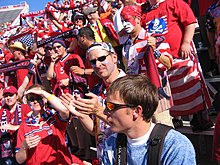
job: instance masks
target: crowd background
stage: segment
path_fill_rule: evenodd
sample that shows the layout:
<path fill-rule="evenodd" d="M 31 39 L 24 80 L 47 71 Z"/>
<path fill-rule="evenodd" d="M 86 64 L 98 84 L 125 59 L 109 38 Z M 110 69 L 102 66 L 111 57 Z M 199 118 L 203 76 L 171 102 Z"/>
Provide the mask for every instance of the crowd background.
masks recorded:
<path fill-rule="evenodd" d="M 20 14 L 20 25 L 12 27 L 9 22 L 1 31 L 0 52 L 1 63 L 0 70 L 0 90 L 1 108 L 0 112 L 1 128 L 1 163 L 22 163 L 26 161 L 30 164 L 34 162 L 30 155 L 22 153 L 30 150 L 32 155 L 42 151 L 43 143 L 50 144 L 51 148 L 50 153 L 45 155 L 54 154 L 55 144 L 51 145 L 49 140 L 41 141 L 38 135 L 32 136 L 32 129 L 26 130 L 26 125 L 49 120 L 45 117 L 46 112 L 58 121 L 56 128 L 49 129 L 45 132 L 49 135 L 51 130 L 57 131 L 63 147 L 67 145 L 71 156 L 62 148 L 64 158 L 59 157 L 60 162 L 65 161 L 68 165 L 72 161 L 79 164 L 98 164 L 101 160 L 103 141 L 110 135 L 108 123 L 104 114 L 106 93 L 110 84 L 119 77 L 135 74 L 145 74 L 158 89 L 159 97 L 159 105 L 152 121 L 169 125 L 178 128 L 183 126 L 182 116 L 188 116 L 193 131 L 197 132 L 210 129 L 213 125 L 209 117 L 210 108 L 212 108 L 212 102 L 216 92 L 205 80 L 196 53 L 196 48 L 207 47 L 209 51 L 210 67 L 205 75 L 211 77 L 219 74 L 220 57 L 220 24 L 219 20 L 220 12 L 219 7 L 220 1 L 216 0 L 209 1 L 195 0 L 177 1 L 165 0 L 171 7 L 175 6 L 175 14 L 169 11 L 159 12 L 156 8 L 165 1 L 147 0 L 100 0 L 77 1 L 71 0 L 55 1 L 46 3 L 44 9 L 34 12 Z M 214 142 L 213 159 L 220 162 L 218 135 L 218 128 L 216 128 Z M 202 45 L 192 42 L 196 27 L 200 27 Z M 2 35 L 12 29 L 16 29 L 14 33 L 9 36 Z M 164 18 L 163 14 L 167 12 L 174 17 Z M 97 148 L 97 155 L 91 152 L 91 147 Z M 55 163 L 54 158 L 41 160 Z M 69 118 L 61 114 L 72 112 Z M 39 142 L 40 144 L 36 152 L 31 148 L 35 148 Z M 52 113 L 50 109 L 56 109 L 59 113 Z M 78 100 L 72 102 L 74 94 Z M 32 84 L 40 84 L 44 87 L 38 86 L 36 87 Z M 39 131 L 43 125 L 38 124 Z M 104 63 L 101 68 L 98 63 Z M 40 110 L 34 106 L 41 106 Z M 18 130 L 21 123 L 22 129 Z M 19 139 L 17 144 L 17 132 Z M 31 88 L 40 89 L 35 91 Z M 30 113 L 40 111 L 39 113 Z M 25 138 L 21 135 L 25 134 Z"/>

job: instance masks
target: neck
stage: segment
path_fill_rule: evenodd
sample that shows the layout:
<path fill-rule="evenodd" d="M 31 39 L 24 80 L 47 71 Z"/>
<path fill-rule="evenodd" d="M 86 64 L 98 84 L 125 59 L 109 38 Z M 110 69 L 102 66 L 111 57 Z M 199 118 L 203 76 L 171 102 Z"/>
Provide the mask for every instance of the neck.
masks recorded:
<path fill-rule="evenodd" d="M 17 103 L 13 104 L 15 105 L 9 106 L 9 108 L 11 113 L 13 113 L 16 109 Z"/>
<path fill-rule="evenodd" d="M 63 53 L 64 54 L 60 57 L 62 58 L 66 56 L 67 54 L 67 52 Z"/>
<path fill-rule="evenodd" d="M 130 130 L 125 133 L 130 139 L 135 139 L 139 138 L 143 136 L 149 131 L 151 124 L 151 122 L 147 122 L 149 123 L 145 122 L 143 119 L 139 119 L 142 121 L 137 122 L 134 125 Z"/>
<path fill-rule="evenodd" d="M 135 32 L 130 33 L 130 37 L 132 42 L 134 41 L 139 34 L 142 28 L 141 26 L 137 26 L 137 28 L 133 31 Z"/>
<path fill-rule="evenodd" d="M 113 81 L 117 79 L 120 72 L 117 68 L 117 65 L 116 67 L 115 65 L 116 69 L 114 69 L 114 70 L 111 74 L 107 79 L 104 79 L 104 84 L 105 82 L 106 86 L 109 86 Z"/>

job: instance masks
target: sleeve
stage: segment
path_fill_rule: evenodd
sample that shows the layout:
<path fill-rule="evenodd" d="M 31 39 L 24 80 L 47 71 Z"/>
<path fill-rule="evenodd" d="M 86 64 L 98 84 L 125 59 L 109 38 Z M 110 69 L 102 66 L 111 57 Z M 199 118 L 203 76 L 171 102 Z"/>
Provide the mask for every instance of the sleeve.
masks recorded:
<path fill-rule="evenodd" d="M 196 19 L 194 14 L 192 10 L 189 5 L 185 2 L 181 0 L 174 0 L 174 7 L 173 5 L 174 11 L 174 15 L 178 15 L 176 16 L 178 17 L 180 22 L 185 26 L 189 25 L 193 23 L 196 23 Z"/>
<path fill-rule="evenodd" d="M 219 164 L 220 162 L 220 139 L 219 141 L 220 137 L 220 113 L 219 113 L 216 119 L 215 127 L 214 131 L 213 144 L 212 156 L 214 160 L 216 160 Z"/>
<path fill-rule="evenodd" d="M 184 135 L 179 132 L 174 130 L 170 130 L 167 135 L 164 142 L 161 157 L 161 164 L 167 164 L 172 165 L 181 164 L 185 164 L 196 165 L 196 156 L 194 148 L 192 144 L 188 138 Z"/>

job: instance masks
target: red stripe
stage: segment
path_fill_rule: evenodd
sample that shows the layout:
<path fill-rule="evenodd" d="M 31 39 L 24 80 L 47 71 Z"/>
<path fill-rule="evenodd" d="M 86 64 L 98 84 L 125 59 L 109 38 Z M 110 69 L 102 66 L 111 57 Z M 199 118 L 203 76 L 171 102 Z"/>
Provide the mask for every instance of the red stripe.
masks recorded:
<path fill-rule="evenodd" d="M 195 113 L 204 109 L 205 109 L 204 104 L 205 103 L 202 103 L 196 106 L 191 108 L 192 109 L 182 111 L 176 110 L 171 109 L 173 110 L 170 110 L 170 115 L 173 116 L 187 116 L 191 114 Z"/>
<path fill-rule="evenodd" d="M 198 83 L 198 81 L 196 80 L 190 80 L 192 81 L 183 84 L 179 84 L 181 85 L 174 88 L 173 88 L 171 84 L 171 90 L 173 94 L 182 92 L 190 88 L 191 87 L 192 87 Z"/>
<path fill-rule="evenodd" d="M 169 81 L 171 82 L 182 79 L 188 75 L 192 73 L 193 73 L 194 69 L 193 67 L 189 67 L 185 69 L 182 73 L 183 74 L 179 74 L 175 76 L 173 75 L 171 75 Z"/>
<path fill-rule="evenodd" d="M 192 102 L 197 98 L 201 96 L 202 96 L 202 94 L 201 89 L 197 89 L 199 90 L 197 91 L 191 95 L 188 96 L 180 99 L 174 97 L 173 99 L 174 103 L 174 105 L 181 105 Z"/>

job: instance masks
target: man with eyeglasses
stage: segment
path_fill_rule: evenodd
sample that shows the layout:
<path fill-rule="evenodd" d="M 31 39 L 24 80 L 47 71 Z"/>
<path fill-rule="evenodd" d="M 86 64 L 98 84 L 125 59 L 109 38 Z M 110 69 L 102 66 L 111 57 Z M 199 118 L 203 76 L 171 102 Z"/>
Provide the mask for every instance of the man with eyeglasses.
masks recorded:
<path fill-rule="evenodd" d="M 117 55 L 114 50 L 110 43 L 103 43 L 105 42 L 99 43 L 95 42 L 90 45 L 87 51 L 88 56 L 92 67 L 94 71 L 103 81 L 102 83 L 96 85 L 91 92 L 85 95 L 91 98 L 89 99 L 83 99 L 77 94 L 73 96 L 68 94 L 62 96 L 63 104 L 69 109 L 71 113 L 78 117 L 81 122 L 87 131 L 95 135 L 96 139 L 97 151 L 97 157 L 101 163 L 102 150 L 104 141 L 112 132 L 108 128 L 106 117 L 103 112 L 105 108 L 104 104 L 107 90 L 110 84 L 118 78 L 126 75 L 122 70 L 117 67 Z M 92 115 L 92 119 L 91 119 L 89 115 Z"/>
<path fill-rule="evenodd" d="M 121 164 L 151 165 L 148 162 L 149 159 L 148 154 L 149 154 L 148 150 L 150 143 L 149 137 L 152 131 L 155 126 L 155 124 L 151 122 L 152 115 L 154 114 L 158 105 L 158 98 L 157 89 L 149 80 L 145 75 L 140 74 L 138 75 L 130 75 L 119 78 L 112 83 L 109 88 L 107 93 L 106 102 L 106 108 L 104 113 L 107 115 L 107 120 L 110 126 L 111 131 L 116 132 L 107 138 L 104 144 L 104 149 L 102 157 L 103 163 L 104 164 L 112 165 L 117 163 L 119 159 L 116 158 L 116 141 L 118 133 L 123 133 L 126 135 L 124 139 L 125 141 L 125 153 L 124 157 L 118 151 L 118 157 L 119 155 L 122 161 L 125 156 L 126 161 Z M 175 130 L 172 129 L 167 132 L 163 145 L 160 160 L 160 164 L 171 164 L 175 165 L 182 164 L 187 164 L 196 165 L 195 152 L 192 144 L 188 138 Z"/>
<path fill-rule="evenodd" d="M 61 95 L 64 91 L 64 93 L 69 92 L 69 82 L 70 78 L 69 76 L 72 72 L 70 71 L 70 67 L 73 66 L 78 66 L 82 68 L 84 68 L 84 65 L 82 60 L 79 55 L 67 53 L 66 49 L 66 45 L 63 40 L 57 39 L 53 41 L 52 46 L 54 52 L 51 56 L 51 62 L 49 67 L 47 71 L 47 79 L 50 80 L 55 79 L 55 85 L 53 88 L 53 93 L 54 91 L 56 95 Z M 76 75 L 73 76 L 80 78 L 79 79 L 83 80 L 84 79 Z"/>
<path fill-rule="evenodd" d="M 13 164 L 17 164 L 15 158 L 15 150 L 17 135 L 17 131 L 21 123 L 21 122 L 25 121 L 26 116 L 31 110 L 27 104 L 20 104 L 18 101 L 18 93 L 17 89 L 13 86 L 9 86 L 3 89 L 3 97 L 4 103 L 1 109 L 0 110 L 0 122 L 1 120 L 0 127 L 0 139 L 1 137 L 0 144 L 0 149 L 1 147 L 0 156 L 0 164 L 10 164 L 11 161 L 12 163 Z"/>

